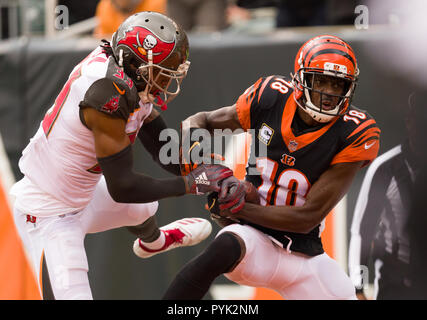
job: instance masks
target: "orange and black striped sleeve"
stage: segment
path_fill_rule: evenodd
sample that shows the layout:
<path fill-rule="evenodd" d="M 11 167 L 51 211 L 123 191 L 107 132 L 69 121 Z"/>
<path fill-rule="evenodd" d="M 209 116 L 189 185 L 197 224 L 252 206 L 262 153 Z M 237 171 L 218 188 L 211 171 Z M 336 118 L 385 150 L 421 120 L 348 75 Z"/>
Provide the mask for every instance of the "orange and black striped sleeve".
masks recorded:
<path fill-rule="evenodd" d="M 331 165 L 338 163 L 349 162 L 365 161 L 364 166 L 367 165 L 375 159 L 378 154 L 380 143 L 380 135 L 381 131 L 377 125 L 374 119 L 370 118 L 360 124 L 346 137 L 344 145 L 340 152 L 336 154 L 331 163 Z"/>

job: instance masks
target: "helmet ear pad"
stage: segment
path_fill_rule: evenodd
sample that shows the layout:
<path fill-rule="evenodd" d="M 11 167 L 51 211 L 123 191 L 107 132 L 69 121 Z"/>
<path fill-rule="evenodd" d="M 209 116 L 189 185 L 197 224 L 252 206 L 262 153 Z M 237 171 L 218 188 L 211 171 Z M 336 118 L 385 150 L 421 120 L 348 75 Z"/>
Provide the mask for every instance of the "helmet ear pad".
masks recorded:
<path fill-rule="evenodd" d="M 145 89 L 146 83 L 139 73 L 138 68 L 140 61 L 137 57 L 135 57 L 131 54 L 129 54 L 129 57 L 125 58 L 123 64 L 123 69 L 126 74 L 131 78 L 135 85 L 138 91 L 141 91 Z"/>

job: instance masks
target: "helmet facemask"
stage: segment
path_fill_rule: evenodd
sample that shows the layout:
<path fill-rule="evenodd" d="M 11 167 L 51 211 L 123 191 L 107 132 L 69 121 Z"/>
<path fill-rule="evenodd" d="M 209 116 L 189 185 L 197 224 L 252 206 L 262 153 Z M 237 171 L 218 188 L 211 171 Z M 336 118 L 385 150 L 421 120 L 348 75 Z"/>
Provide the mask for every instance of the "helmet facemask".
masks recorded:
<path fill-rule="evenodd" d="M 294 83 L 302 93 L 301 99 L 296 99 L 298 106 L 305 110 L 315 121 L 323 123 L 331 121 L 336 117 L 344 114 L 349 106 L 355 90 L 357 79 L 344 72 L 313 68 L 300 68 L 293 78 Z M 331 82 L 337 92 L 325 92 L 319 88 L 319 84 L 326 80 Z"/>
<path fill-rule="evenodd" d="M 181 91 L 181 83 L 186 76 L 190 65 L 190 61 L 186 61 L 178 66 L 177 70 L 169 69 L 153 63 L 152 52 L 150 49 L 147 55 L 148 59 L 148 63 L 144 63 L 139 66 L 136 71 L 137 79 L 143 82 L 145 87 L 143 91 L 144 94 L 151 103 L 157 106 L 162 106 L 173 100 Z"/>

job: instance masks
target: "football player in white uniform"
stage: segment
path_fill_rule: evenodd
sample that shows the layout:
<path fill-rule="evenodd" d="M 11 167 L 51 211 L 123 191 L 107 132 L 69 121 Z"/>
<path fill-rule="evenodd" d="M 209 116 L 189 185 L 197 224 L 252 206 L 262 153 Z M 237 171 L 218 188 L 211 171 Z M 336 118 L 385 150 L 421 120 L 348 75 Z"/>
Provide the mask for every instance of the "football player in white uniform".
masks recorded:
<path fill-rule="evenodd" d="M 220 189 L 217 182 L 232 175 L 232 171 L 220 165 L 201 165 L 186 176 L 181 176 L 180 163 L 164 165 L 159 159 L 159 151 L 162 146 L 158 135 L 167 126 L 152 105 L 162 105 L 172 100 L 180 92 L 180 84 L 188 70 L 188 41 L 185 32 L 166 16 L 152 12 L 141 12 L 130 17 L 124 22 L 113 36 L 111 44 L 106 41 L 75 67 L 54 103 L 45 116 L 37 132 L 25 149 L 19 163 L 24 178 L 15 184 L 11 191 L 16 197 L 14 212 L 16 227 L 30 256 L 42 292 L 41 266 L 46 265 L 53 294 L 55 299 L 92 299 L 87 273 L 88 264 L 84 246 L 84 235 L 129 225 L 138 237 L 134 244 L 134 253 L 143 258 L 180 246 L 195 245 L 207 237 L 212 229 L 208 220 L 196 218 L 180 220 L 159 229 L 154 218 L 158 205 L 157 200 L 189 193 L 202 193 Z M 133 171 L 132 145 L 137 136 L 154 160 L 176 176 L 168 179 L 155 179 Z M 196 177 L 201 174 L 212 183 L 200 184 Z"/>

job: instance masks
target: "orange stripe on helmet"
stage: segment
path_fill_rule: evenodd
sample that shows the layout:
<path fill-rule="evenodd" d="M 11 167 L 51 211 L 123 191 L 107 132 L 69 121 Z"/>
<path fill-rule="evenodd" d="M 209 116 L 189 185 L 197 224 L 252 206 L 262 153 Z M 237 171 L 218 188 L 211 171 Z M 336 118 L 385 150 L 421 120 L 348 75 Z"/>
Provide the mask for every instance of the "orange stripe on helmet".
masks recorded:
<path fill-rule="evenodd" d="M 313 61 L 314 58 L 319 57 L 317 60 L 324 60 L 330 62 L 335 62 L 341 64 L 346 65 L 351 75 L 355 75 L 357 67 L 357 61 L 353 50 L 345 41 L 335 36 L 323 35 L 308 40 L 300 49 L 296 57 L 295 64 L 295 73 L 302 67 L 316 67 L 317 63 L 319 68 L 323 68 L 318 61 Z"/>
<path fill-rule="evenodd" d="M 338 48 L 345 51 L 349 50 L 352 51 L 346 43 L 342 41 L 336 41 L 336 39 L 330 38 L 327 40 L 327 39 L 320 40 L 316 43 L 315 43 L 308 48 L 307 47 L 304 53 L 303 51 L 304 59 L 302 60 L 306 60 L 308 55 L 314 50 L 318 50 L 316 49 L 320 46 L 333 45 L 338 46 Z M 329 41 L 328 41 L 329 39 L 331 40 Z"/>

